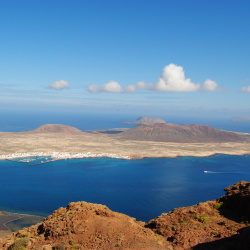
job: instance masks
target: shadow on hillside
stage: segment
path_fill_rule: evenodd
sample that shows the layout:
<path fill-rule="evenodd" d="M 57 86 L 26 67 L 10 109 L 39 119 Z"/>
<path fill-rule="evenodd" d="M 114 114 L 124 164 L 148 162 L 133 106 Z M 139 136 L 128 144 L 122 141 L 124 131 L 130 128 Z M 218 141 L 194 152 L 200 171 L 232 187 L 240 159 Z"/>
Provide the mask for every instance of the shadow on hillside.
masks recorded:
<path fill-rule="evenodd" d="M 88 131 L 84 131 L 84 132 L 92 134 L 112 134 L 110 135 L 115 134 L 119 134 L 125 131 L 123 130 L 119 130 L 113 129 L 115 130 L 102 130 Z"/>
<path fill-rule="evenodd" d="M 221 208 L 219 210 L 220 215 L 221 215 L 226 218 L 234 221 L 238 223 L 243 223 L 247 221 L 246 216 L 244 216 L 244 212 L 243 214 L 241 210 L 240 212 L 237 208 L 235 209 L 234 207 L 228 206 L 227 204 L 225 205 Z"/>
<path fill-rule="evenodd" d="M 119 130 L 110 131 L 106 130 L 108 131 L 99 131 L 99 133 L 108 134 L 119 134 L 125 131 Z"/>
<path fill-rule="evenodd" d="M 250 246 L 250 227 L 246 227 L 246 228 L 241 229 L 238 231 L 240 234 L 233 235 L 233 236 L 217 240 L 210 242 L 198 244 L 198 245 L 192 248 L 194 250 L 249 250 Z"/>
<path fill-rule="evenodd" d="M 220 214 L 225 217 L 231 220 L 235 221 L 239 223 L 249 223 L 250 221 L 250 195 L 242 196 L 239 194 L 231 196 L 224 196 L 218 200 L 224 204 L 219 209 Z"/>

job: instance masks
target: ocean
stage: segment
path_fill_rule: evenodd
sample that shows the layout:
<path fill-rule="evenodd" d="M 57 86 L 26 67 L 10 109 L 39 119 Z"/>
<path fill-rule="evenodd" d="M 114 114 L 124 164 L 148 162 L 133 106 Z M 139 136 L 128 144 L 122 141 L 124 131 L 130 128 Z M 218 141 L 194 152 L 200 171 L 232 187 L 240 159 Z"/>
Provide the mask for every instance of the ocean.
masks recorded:
<path fill-rule="evenodd" d="M 107 205 L 111 209 L 131 216 L 143 221 L 147 221 L 156 217 L 177 207 L 193 205 L 207 200 L 211 200 L 224 195 L 224 188 L 241 180 L 250 181 L 250 156 L 215 155 L 210 157 L 182 157 L 173 159 L 169 158 L 130 160 L 126 160 L 103 158 L 97 158 L 62 160 L 34 166 L 28 166 L 27 164 L 0 160 L 0 181 L 1 185 L 0 194 L 0 209 L 15 212 L 47 216 L 54 210 L 62 206 L 67 206 L 68 202 L 83 201 Z M 134 121 L 139 116 L 117 114 L 113 115 L 76 114 L 30 113 L 17 113 L 1 112 L 0 131 L 15 132 L 28 131 L 44 124 L 62 124 L 74 126 L 82 130 L 92 130 L 114 128 L 128 128 L 134 125 L 122 123 L 126 121 Z M 229 119 L 204 119 L 192 118 L 160 117 L 171 123 L 184 124 L 203 124 L 226 130 L 241 132 L 250 132 L 249 123 L 233 122 Z"/>
<path fill-rule="evenodd" d="M 20 163 L 0 160 L 0 181 L 1 185 L 0 194 L 0 209 L 15 212 L 46 216 L 59 207 L 65 207 L 69 202 L 84 201 L 106 205 L 111 209 L 131 216 L 143 221 L 147 221 L 178 207 L 194 205 L 200 202 L 217 198 L 224 195 L 224 188 L 241 180 L 250 181 L 250 156 L 215 155 L 210 157 L 189 157 L 128 160 L 101 158 L 78 159 L 62 160 L 34 166 L 29 166 L 25 163 Z"/>

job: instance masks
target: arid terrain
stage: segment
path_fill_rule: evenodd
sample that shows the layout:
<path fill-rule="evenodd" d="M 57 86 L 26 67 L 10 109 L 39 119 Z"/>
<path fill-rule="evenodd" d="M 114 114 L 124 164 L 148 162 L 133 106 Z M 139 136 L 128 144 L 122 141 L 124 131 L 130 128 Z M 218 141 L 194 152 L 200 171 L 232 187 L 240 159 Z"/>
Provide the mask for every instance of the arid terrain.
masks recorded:
<path fill-rule="evenodd" d="M 217 130 L 209 127 L 209 131 L 216 131 L 213 135 L 216 139 L 205 142 L 185 142 L 185 137 L 183 142 L 176 142 L 166 141 L 162 135 L 163 141 L 155 141 L 150 137 L 154 138 L 156 135 L 151 133 L 145 134 L 146 131 L 155 127 L 155 125 L 146 125 L 144 124 L 128 130 L 81 131 L 73 127 L 62 125 L 45 125 L 37 129 L 32 131 L 15 133 L 1 132 L 0 137 L 1 142 L 0 149 L 0 155 L 6 155 L 16 153 L 41 152 L 57 152 L 84 153 L 89 152 L 93 154 L 116 154 L 120 156 L 125 156 L 131 159 L 147 157 L 167 157 L 190 156 L 207 156 L 219 153 L 222 154 L 229 154 L 242 155 L 250 153 L 249 135 L 240 134 L 236 133 Z M 207 127 L 205 125 L 205 132 L 199 132 L 197 135 L 197 141 L 206 133 Z M 183 138 L 182 134 L 176 133 L 175 138 Z M 217 139 L 222 135 L 226 135 L 220 140 Z M 161 124 L 158 126 L 170 126 L 167 124 Z M 144 126 L 142 130 L 140 126 Z M 166 131 L 164 127 L 163 132 Z M 192 138 L 193 141 L 193 133 Z"/>
<path fill-rule="evenodd" d="M 94 204 L 83 202 L 70 203 L 66 208 L 60 208 L 42 222 L 38 224 L 22 230 L 20 230 L 5 238 L 0 239 L 0 249 L 4 250 L 23 249 L 49 250 L 58 249 L 62 250 L 83 249 L 164 249 L 168 250 L 199 249 L 242 250 L 249 249 L 249 228 L 248 223 L 250 219 L 250 183 L 241 181 L 225 189 L 226 195 L 216 200 L 200 203 L 194 206 L 178 208 L 168 213 L 163 214 L 147 223 L 142 222 L 123 214 L 111 211 L 110 209 L 103 205 Z"/>

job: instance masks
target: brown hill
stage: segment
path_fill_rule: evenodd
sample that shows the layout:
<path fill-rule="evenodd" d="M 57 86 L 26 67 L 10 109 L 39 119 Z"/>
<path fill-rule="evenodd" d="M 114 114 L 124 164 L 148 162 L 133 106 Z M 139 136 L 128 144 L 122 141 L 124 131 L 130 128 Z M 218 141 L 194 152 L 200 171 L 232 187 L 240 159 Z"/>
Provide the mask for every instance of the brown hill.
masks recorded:
<path fill-rule="evenodd" d="M 26 238 L 26 242 L 22 243 L 25 248 L 25 244 L 28 249 L 45 250 L 59 249 L 57 250 L 72 249 L 101 249 L 105 250 L 116 249 L 166 249 L 166 242 L 163 240 L 150 229 L 144 227 L 145 223 L 136 221 L 135 219 L 120 213 L 114 212 L 109 209 L 104 205 L 94 204 L 83 202 L 78 202 L 74 203 L 70 203 L 67 208 L 60 208 L 57 210 L 42 223 L 17 232 L 8 240 L 3 240 L 1 245 L 1 238 L 0 241 L 0 249 L 4 250 L 7 249 L 20 249 L 15 247 L 21 239 L 23 242 Z"/>
<path fill-rule="evenodd" d="M 78 129 L 74 127 L 65 125 L 55 124 L 48 124 L 41 126 L 35 130 L 29 131 L 27 132 L 30 133 L 56 133 L 73 134 L 81 134 L 82 132 Z"/>
<path fill-rule="evenodd" d="M 151 221 L 145 226 L 150 228 L 164 237 L 174 245 L 174 249 L 181 249 L 210 250 L 219 249 L 223 250 L 244 249 L 249 249 L 249 242 L 250 230 L 248 226 L 248 222 L 250 218 L 249 206 L 250 198 L 250 183 L 242 181 L 235 184 L 225 189 L 227 193 L 226 195 L 216 200 L 202 203 L 190 207 L 178 208 L 168 213 L 162 215 Z"/>
<path fill-rule="evenodd" d="M 218 142 L 239 142 L 250 141 L 250 137 L 247 135 L 239 134 L 239 133 L 220 130 L 215 128 L 203 125 L 181 125 L 166 123 L 162 123 L 160 124 L 142 124 L 135 127 L 127 130 L 120 134 L 120 138 L 124 139 L 133 140 L 156 141 L 165 142 L 192 143 L 191 142 L 195 143 Z"/>
<path fill-rule="evenodd" d="M 105 206 L 83 202 L 70 203 L 67 208 L 60 208 L 41 223 L 19 231 L 14 233 L 9 238 L 0 239 L 0 250 L 7 250 L 27 249 L 46 250 L 99 249 L 156 249 L 179 250 L 188 249 L 203 250 L 209 249 L 234 250 L 232 249 L 242 250 L 249 249 L 249 241 L 250 229 L 247 224 L 250 219 L 250 183 L 242 181 L 226 188 L 226 195 L 216 200 L 200 203 L 194 206 L 179 208 L 164 214 L 146 224 L 123 214 L 112 211 Z"/>

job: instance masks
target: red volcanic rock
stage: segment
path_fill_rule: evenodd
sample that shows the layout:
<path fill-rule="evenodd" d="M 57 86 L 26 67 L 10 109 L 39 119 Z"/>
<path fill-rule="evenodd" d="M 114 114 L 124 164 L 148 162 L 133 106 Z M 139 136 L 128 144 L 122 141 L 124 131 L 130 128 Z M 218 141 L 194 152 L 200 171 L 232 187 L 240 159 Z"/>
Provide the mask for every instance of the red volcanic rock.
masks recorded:
<path fill-rule="evenodd" d="M 250 196 L 249 193 L 250 183 L 242 181 L 235 184 L 225 189 L 226 195 L 216 200 L 197 204 L 197 205 L 189 207 L 178 208 L 168 213 L 162 215 L 157 218 L 150 221 L 146 226 L 155 232 L 160 234 L 173 244 L 173 248 L 177 250 L 187 249 L 202 250 L 212 250 L 216 249 L 231 250 L 249 249 L 249 240 L 250 232 L 248 225 Z"/>
<path fill-rule="evenodd" d="M 0 239 L 0 250 L 23 249 L 50 250 L 57 249 L 122 249 L 149 249 L 184 250 L 190 249 L 197 250 L 219 249 L 226 250 L 244 250 L 249 249 L 250 230 L 247 221 L 238 222 L 240 215 L 244 219 L 248 219 L 249 213 L 249 202 L 250 198 L 249 193 L 250 183 L 246 182 L 239 182 L 225 189 L 226 195 L 216 200 L 200 203 L 196 205 L 188 207 L 178 208 L 168 213 L 165 213 L 147 223 L 139 222 L 132 218 L 123 214 L 112 211 L 105 206 L 83 202 L 70 203 L 67 208 L 60 208 L 41 223 L 19 231 L 14 233 L 10 238 Z"/>
<path fill-rule="evenodd" d="M 203 125 L 181 125 L 166 123 L 158 123 L 154 124 L 142 124 L 135 127 L 127 130 L 119 135 L 122 139 L 135 140 L 156 141 L 165 142 L 192 143 L 227 142 L 239 142 L 250 141 L 250 137 L 248 135 L 244 135 L 234 132 L 225 131 L 216 129 L 215 128 Z"/>
<path fill-rule="evenodd" d="M 0 240 L 0 249 L 6 250 L 20 238 L 28 237 L 28 244 L 27 249 L 47 250 L 58 249 L 102 249 L 106 250 L 115 249 L 173 249 L 167 247 L 168 243 L 162 238 L 149 229 L 144 227 L 145 223 L 136 221 L 135 219 L 123 214 L 112 211 L 103 205 L 87 203 L 88 202 L 78 202 L 74 203 L 70 203 L 67 208 L 60 208 L 57 210 L 42 223 L 20 231 L 14 234 L 12 238 L 1 243 Z"/>

